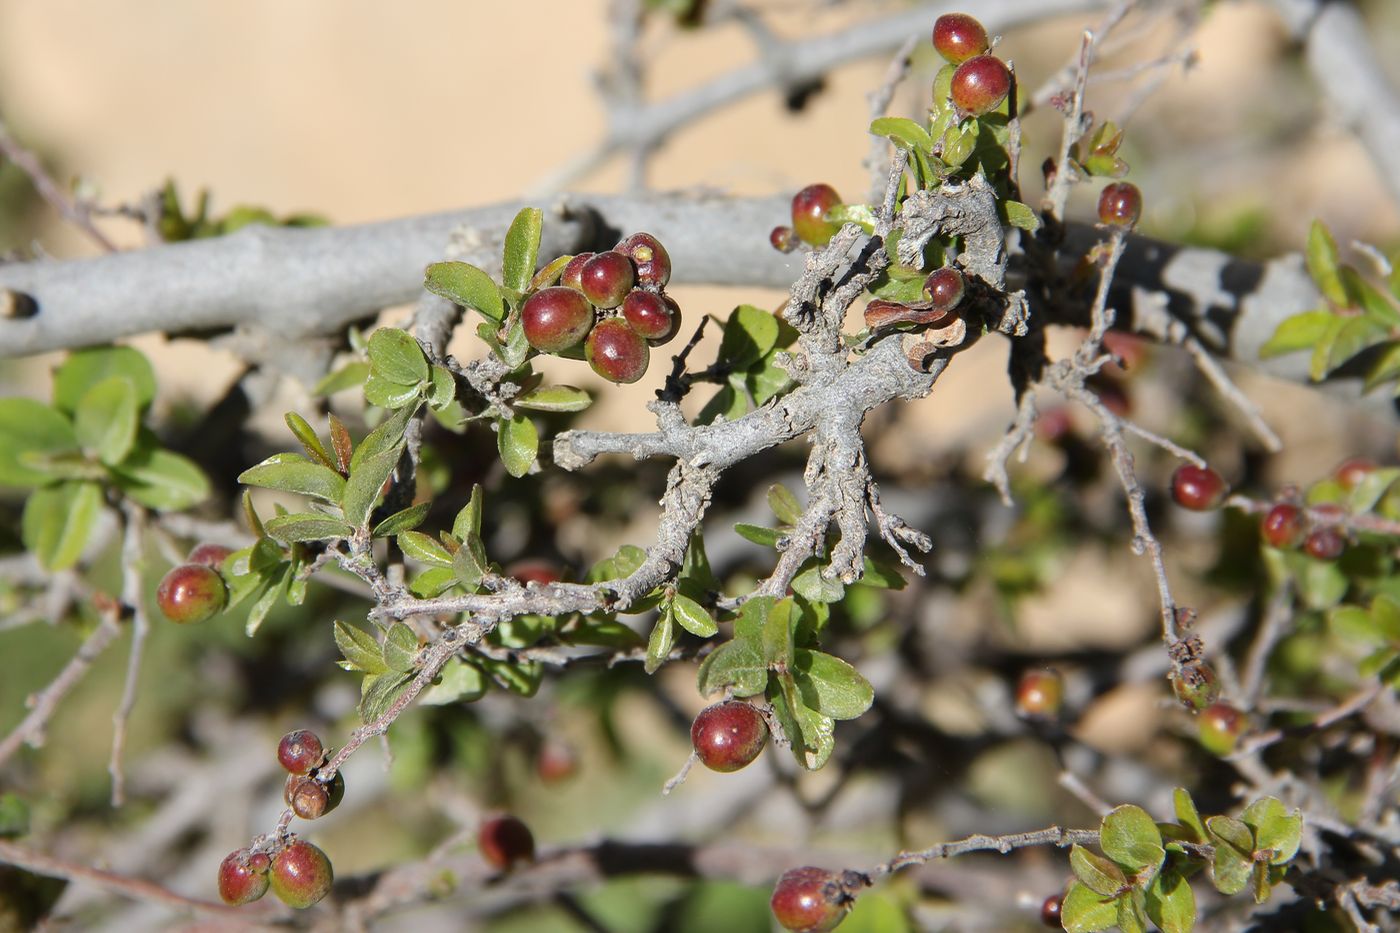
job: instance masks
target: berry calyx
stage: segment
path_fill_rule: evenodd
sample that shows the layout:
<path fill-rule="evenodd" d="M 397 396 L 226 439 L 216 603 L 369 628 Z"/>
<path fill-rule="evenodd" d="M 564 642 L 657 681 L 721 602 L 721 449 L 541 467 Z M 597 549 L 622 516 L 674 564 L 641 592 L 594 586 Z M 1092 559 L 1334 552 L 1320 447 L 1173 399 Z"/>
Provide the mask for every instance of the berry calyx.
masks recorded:
<path fill-rule="evenodd" d="M 934 310 L 952 310 L 962 302 L 965 292 L 965 279 L 957 269 L 946 266 L 935 270 L 926 278 L 923 288 L 923 294 Z"/>
<path fill-rule="evenodd" d="M 521 322 L 526 340 L 532 347 L 543 352 L 556 353 L 573 347 L 586 338 L 594 323 L 594 310 L 583 293 L 570 287 L 554 286 L 537 291 L 526 300 L 521 308 Z"/>
<path fill-rule="evenodd" d="M 649 351 L 645 340 L 638 334 L 621 318 L 608 318 L 599 322 L 591 331 L 585 344 L 585 356 L 593 370 L 604 379 L 618 384 L 629 384 L 637 381 L 645 374 L 649 361 Z"/>
<path fill-rule="evenodd" d="M 527 863 L 534 860 L 535 845 L 532 833 L 524 822 L 511 815 L 500 815 L 483 820 L 478 833 L 478 846 L 483 859 L 496 868 L 503 871 L 510 870 L 518 863 Z"/>
<path fill-rule="evenodd" d="M 581 276 L 582 268 L 596 254 L 590 251 L 577 254 L 566 264 L 560 275 L 559 284 L 582 292 Z"/>
<path fill-rule="evenodd" d="M 984 26 L 973 16 L 963 13 L 950 13 L 938 17 L 932 30 L 932 42 L 937 52 L 948 62 L 956 65 L 986 52 L 989 48 L 989 39 Z"/>
<path fill-rule="evenodd" d="M 202 564 L 186 563 L 173 568 L 163 577 L 158 586 L 156 595 L 158 607 L 167 618 L 178 624 L 189 624 L 205 621 L 220 612 L 226 604 L 227 592 L 222 576 L 214 569 Z"/>
<path fill-rule="evenodd" d="M 1324 527 L 1313 530 L 1307 535 L 1303 545 L 1305 551 L 1312 557 L 1318 560 L 1329 561 L 1337 559 L 1344 551 L 1346 542 L 1344 536 L 1334 527 Z"/>
<path fill-rule="evenodd" d="M 784 225 L 774 227 L 770 232 L 769 237 L 770 245 L 779 252 L 786 253 L 792 252 L 798 246 L 798 240 L 792 228 Z"/>
<path fill-rule="evenodd" d="M 1061 917 L 1063 902 L 1063 897 L 1059 895 L 1050 895 L 1042 902 L 1040 913 L 1041 921 L 1044 926 L 1056 929 L 1062 929 Z"/>
<path fill-rule="evenodd" d="M 584 264 L 580 272 L 580 282 L 583 293 L 597 308 L 608 309 L 618 307 L 636 283 L 636 273 L 631 260 L 625 254 L 615 251 L 607 251 L 595 255 Z"/>
<path fill-rule="evenodd" d="M 198 545 L 190 552 L 187 558 L 187 563 L 207 566 L 218 570 L 228 556 L 232 553 L 231 549 L 221 545 L 206 542 Z"/>
<path fill-rule="evenodd" d="M 1378 464 L 1374 461 L 1367 458 L 1352 458 L 1339 465 L 1334 472 L 1335 479 L 1346 489 L 1353 489 L 1370 474 L 1378 470 Z"/>
<path fill-rule="evenodd" d="M 840 224 L 827 220 L 825 214 L 841 204 L 840 196 L 830 185 L 819 183 L 802 188 L 793 198 L 791 206 L 792 230 L 799 239 L 814 246 L 825 246 L 840 228 Z"/>
<path fill-rule="evenodd" d="M 1194 712 L 1206 709 L 1218 700 L 1220 693 L 1220 686 L 1211 668 L 1202 663 L 1190 663 L 1183 666 L 1172 674 L 1171 680 L 1174 694 L 1181 704 Z"/>
<path fill-rule="evenodd" d="M 1302 511 L 1298 506 L 1291 503 L 1278 503 L 1271 508 L 1261 521 L 1261 534 L 1270 547 L 1281 549 L 1290 549 L 1296 547 L 1303 538 L 1304 530 L 1304 519 Z"/>
<path fill-rule="evenodd" d="M 323 899 L 330 891 L 333 880 L 333 872 L 330 860 L 321 849 L 302 840 L 294 840 L 275 855 L 271 864 L 270 883 L 273 893 L 288 906 L 299 909 L 308 908 Z"/>
<path fill-rule="evenodd" d="M 1244 714 L 1229 704 L 1218 702 L 1205 709 L 1199 716 L 1198 729 L 1199 741 L 1205 749 L 1218 756 L 1228 755 L 1234 750 L 1240 737 L 1246 729 L 1247 721 Z"/>
<path fill-rule="evenodd" d="M 1209 468 L 1203 468 L 1190 464 L 1184 464 L 1177 469 L 1173 475 L 1171 483 L 1172 496 L 1175 502 L 1182 507 L 1196 511 L 1209 511 L 1217 508 L 1223 503 L 1229 488 L 1219 473 Z"/>
<path fill-rule="evenodd" d="M 326 760 L 326 749 L 321 743 L 321 738 L 309 729 L 298 729 L 293 732 L 288 732 L 277 745 L 277 762 L 291 774 L 309 774 Z"/>
<path fill-rule="evenodd" d="M 1128 228 L 1135 226 L 1141 216 L 1142 206 L 1142 196 L 1140 190 L 1133 184 L 1126 182 L 1115 182 L 1105 187 L 1101 193 L 1098 204 L 1098 215 L 1100 222 L 1106 226 Z"/>
<path fill-rule="evenodd" d="M 960 113 L 966 116 L 982 116 L 996 109 L 1011 91 L 1011 74 L 1006 65 L 994 55 L 979 55 L 961 63 L 951 78 L 950 96 L 954 105 Z"/>
<path fill-rule="evenodd" d="M 673 337 L 679 324 L 678 317 L 671 312 L 673 308 L 679 308 L 668 297 L 652 292 L 636 289 L 628 294 L 622 305 L 622 317 L 636 333 L 650 342 L 663 343 Z"/>
<path fill-rule="evenodd" d="M 845 887 L 839 874 L 824 869 L 808 866 L 789 870 L 780 877 L 774 888 L 770 901 L 770 908 L 776 920 L 784 929 L 798 933 L 825 933 L 835 928 L 844 918 L 853 900 Z"/>
<path fill-rule="evenodd" d="M 229 854 L 222 862 L 218 871 L 218 889 L 220 897 L 227 904 L 237 906 L 256 901 L 266 893 L 269 885 L 268 872 L 270 861 L 266 854 L 252 854 L 249 849 L 245 848 Z"/>
<path fill-rule="evenodd" d="M 1063 699 L 1063 677 L 1055 670 L 1032 670 L 1024 673 L 1019 682 L 1016 695 L 1016 704 L 1018 713 L 1025 718 L 1043 720 L 1053 719 L 1059 715 Z"/>
<path fill-rule="evenodd" d="M 747 766 L 761 753 L 768 740 L 768 728 L 761 714 L 750 704 L 735 700 L 730 700 L 707 707 L 696 716 L 691 728 L 692 745 L 698 758 L 707 767 L 718 772 L 732 772 Z"/>
<path fill-rule="evenodd" d="M 627 256 L 632 262 L 635 269 L 636 283 L 645 288 L 655 290 L 663 289 L 669 282 L 671 271 L 671 261 L 668 253 L 657 238 L 649 233 L 639 232 L 629 236 L 617 244 L 615 250 Z"/>

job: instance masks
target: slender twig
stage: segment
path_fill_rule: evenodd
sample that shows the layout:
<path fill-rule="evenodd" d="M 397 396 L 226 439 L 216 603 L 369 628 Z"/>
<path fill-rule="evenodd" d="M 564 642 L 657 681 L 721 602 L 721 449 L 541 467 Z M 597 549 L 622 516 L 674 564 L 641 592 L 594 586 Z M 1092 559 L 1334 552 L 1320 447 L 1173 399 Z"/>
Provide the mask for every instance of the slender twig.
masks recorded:
<path fill-rule="evenodd" d="M 113 717 L 113 738 L 108 770 L 112 780 L 111 801 L 113 807 L 122 806 L 125 801 L 125 784 L 122 764 L 128 720 L 136 702 L 144 645 L 149 629 L 149 618 L 144 606 L 142 565 L 146 513 L 142 507 L 125 501 L 122 507 L 124 532 L 121 556 L 122 572 L 122 601 L 132 614 L 133 626 L 123 693 Z"/>
<path fill-rule="evenodd" d="M 1087 129 L 1083 106 L 1089 68 L 1094 50 L 1094 32 L 1085 29 L 1082 38 L 1075 80 L 1071 93 L 1068 112 L 1065 117 L 1060 149 L 1055 164 L 1053 177 L 1042 201 L 1042 209 L 1059 221 L 1063 221 L 1071 186 L 1078 180 L 1077 174 L 1070 164 L 1071 152 Z"/>
<path fill-rule="evenodd" d="M 1291 582 L 1286 581 L 1276 588 L 1264 610 L 1262 621 L 1248 652 L 1242 677 L 1240 702 L 1245 710 L 1253 709 L 1258 701 L 1262 690 L 1266 666 L 1275 646 L 1285 633 L 1293 617 L 1292 608 L 1293 591 Z"/>
<path fill-rule="evenodd" d="M 993 836 L 981 834 L 975 834 L 953 842 L 941 843 L 919 851 L 901 853 L 889 861 L 878 866 L 867 873 L 873 877 L 893 873 L 908 867 L 939 859 L 950 858 L 977 851 L 995 851 L 1003 855 L 1020 848 L 1050 845 L 1063 848 L 1076 844 L 1084 845 L 1097 844 L 1099 840 L 1098 830 L 1066 829 L 1056 826 L 1052 826 L 1041 830 Z"/>
<path fill-rule="evenodd" d="M 888 110 L 898 86 L 908 74 L 913 53 L 922 39 L 922 35 L 911 35 L 900 47 L 891 61 L 878 87 L 867 94 L 869 113 L 872 121 L 884 116 Z M 886 138 L 877 136 L 872 139 L 871 147 L 864 164 L 871 177 L 870 201 L 879 201 L 885 186 L 887 161 L 884 155 L 889 144 Z"/>
<path fill-rule="evenodd" d="M 81 230 L 106 252 L 116 252 L 118 247 L 93 223 L 90 209 L 66 195 L 63 189 L 48 173 L 37 156 L 19 143 L 10 133 L 4 121 L 0 119 L 0 154 L 19 168 L 29 177 L 37 192 L 68 221 Z"/>

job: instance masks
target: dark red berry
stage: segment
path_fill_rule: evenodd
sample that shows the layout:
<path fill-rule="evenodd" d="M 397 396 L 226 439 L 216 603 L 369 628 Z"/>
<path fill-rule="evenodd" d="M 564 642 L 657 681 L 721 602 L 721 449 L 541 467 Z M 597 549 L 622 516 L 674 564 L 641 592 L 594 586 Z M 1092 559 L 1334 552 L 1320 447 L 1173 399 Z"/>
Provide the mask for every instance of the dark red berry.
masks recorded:
<path fill-rule="evenodd" d="M 949 62 L 956 65 L 986 52 L 989 47 L 988 35 L 983 25 L 973 16 L 963 13 L 951 13 L 940 16 L 935 22 L 932 34 L 932 42 L 939 54 Z"/>
<path fill-rule="evenodd" d="M 605 310 L 617 307 L 634 286 L 636 279 L 634 266 L 628 256 L 616 251 L 607 251 L 594 256 L 584 264 L 580 274 L 582 291 L 594 305 Z"/>
<path fill-rule="evenodd" d="M 227 591 L 222 576 L 211 567 L 200 564 L 187 563 L 174 567 L 160 581 L 157 591 L 157 604 L 163 614 L 172 621 L 179 624 L 198 623 L 214 616 L 224 608 L 227 598 Z"/>
<path fill-rule="evenodd" d="M 823 869 L 809 866 L 788 870 L 778 879 L 770 900 L 770 908 L 776 920 L 784 929 L 798 933 L 825 933 L 835 928 L 844 918 L 853 900 L 844 888 L 840 874 Z"/>
<path fill-rule="evenodd" d="M 1377 463 L 1367 458 L 1352 458 L 1339 465 L 1334 472 L 1335 479 L 1346 489 L 1351 489 L 1355 487 L 1369 475 L 1379 468 Z"/>
<path fill-rule="evenodd" d="M 969 59 L 960 64 L 951 79 L 950 94 L 953 104 L 963 115 L 982 116 L 996 109 L 1009 93 L 1011 86 L 1011 73 L 1000 59 L 992 55 L 980 55 Z"/>
<path fill-rule="evenodd" d="M 1223 502 L 1228 492 L 1228 487 L 1222 477 L 1212 469 L 1198 467 L 1191 464 L 1184 464 L 1177 469 L 1173 475 L 1171 485 L 1173 499 L 1179 506 L 1196 511 L 1208 511 L 1219 507 Z"/>
<path fill-rule="evenodd" d="M 1172 674 L 1171 680 L 1174 693 L 1179 702 L 1192 711 L 1200 711 L 1212 705 L 1219 699 L 1220 687 L 1211 667 L 1200 663 L 1190 663 L 1183 666 Z"/>
<path fill-rule="evenodd" d="M 1061 914 L 1063 902 L 1063 897 L 1059 895 L 1050 895 L 1042 902 L 1040 914 L 1041 921 L 1044 926 L 1056 929 L 1062 929 Z"/>
<path fill-rule="evenodd" d="M 774 227 L 770 232 L 769 239 L 773 248 L 783 253 L 790 253 L 797 247 L 798 241 L 792 228 L 784 225 Z"/>
<path fill-rule="evenodd" d="M 560 275 L 559 285 L 582 291 L 581 278 L 582 267 L 596 254 L 592 252 L 584 252 L 576 255 L 566 264 Z"/>
<path fill-rule="evenodd" d="M 509 870 L 519 863 L 527 863 L 534 860 L 535 846 L 533 836 L 527 825 L 514 816 L 500 815 L 483 820 L 478 833 L 478 846 L 484 860 L 499 870 Z"/>
<path fill-rule="evenodd" d="M 551 562 L 543 560 L 522 560 L 511 564 L 505 571 L 506 575 L 514 578 L 526 584 L 533 583 L 540 585 L 545 585 L 559 582 L 562 578 L 562 573 L 559 567 Z"/>
<path fill-rule="evenodd" d="M 288 776 L 284 789 L 284 799 L 296 815 L 302 819 L 311 820 L 317 819 L 333 809 L 330 799 L 329 787 L 308 776 L 292 774 Z"/>
<path fill-rule="evenodd" d="M 1031 670 L 1024 673 L 1019 682 L 1016 695 L 1017 712 L 1024 717 L 1034 719 L 1052 719 L 1058 716 L 1063 701 L 1063 680 L 1060 674 L 1053 670 Z"/>
<path fill-rule="evenodd" d="M 221 863 L 218 873 L 218 889 L 220 897 L 225 903 L 236 906 L 256 901 L 264 895 L 269 885 L 268 870 L 270 862 L 265 854 L 254 855 L 246 847 L 229 854 Z"/>
<path fill-rule="evenodd" d="M 527 342 L 538 351 L 557 353 L 575 346 L 586 338 L 593 325 L 595 313 L 587 298 L 579 291 L 565 286 L 554 286 L 537 291 L 526 300 L 521 308 L 521 322 Z"/>
<path fill-rule="evenodd" d="M 321 765 L 325 759 L 325 752 L 322 742 L 316 734 L 308 730 L 296 730 L 283 736 L 279 743 L 277 755 L 279 763 L 290 773 L 299 775 L 308 773 Z"/>
<path fill-rule="evenodd" d="M 219 570 L 226 558 L 233 552 L 229 548 L 213 543 L 201 543 L 192 550 L 188 556 L 187 563 L 207 566 Z"/>
<path fill-rule="evenodd" d="M 674 303 L 666 296 L 638 289 L 629 293 L 622 305 L 622 317 L 635 332 L 650 342 L 663 343 L 675 335 L 678 323 L 678 316 L 671 314 Z"/>
<path fill-rule="evenodd" d="M 1304 519 L 1302 511 L 1298 506 L 1290 503 L 1278 503 L 1271 508 L 1261 521 L 1261 534 L 1269 546 L 1280 549 L 1290 549 L 1296 547 L 1302 539 L 1304 531 Z"/>
<path fill-rule="evenodd" d="M 1313 530 L 1307 536 L 1303 545 L 1306 552 L 1315 559 L 1326 561 L 1334 560 L 1341 556 L 1345 548 L 1345 538 L 1335 527 L 1325 527 Z"/>
<path fill-rule="evenodd" d="M 1240 737 L 1244 732 L 1247 724 L 1246 715 L 1228 704 L 1217 702 L 1203 711 L 1198 718 L 1199 740 L 1205 749 L 1218 756 L 1226 756 L 1234 750 Z"/>
<path fill-rule="evenodd" d="M 1098 204 L 1098 216 L 1101 223 L 1110 226 L 1129 228 L 1135 226 L 1141 216 L 1142 204 L 1141 191 L 1134 185 L 1127 182 L 1117 182 L 1108 185 L 1102 191 Z"/>
<path fill-rule="evenodd" d="M 698 714 L 692 724 L 691 737 L 696 756 L 707 767 L 718 772 L 732 772 L 747 766 L 761 753 L 768 740 L 768 728 L 761 714 L 750 704 L 735 700 L 731 700 L 707 707 Z"/>
<path fill-rule="evenodd" d="M 965 294 L 965 281 L 963 276 L 957 269 L 946 266 L 935 270 L 926 278 L 923 288 L 924 298 L 930 302 L 935 310 L 952 310 L 960 304 Z"/>
<path fill-rule="evenodd" d="M 599 322 L 590 333 L 585 344 L 585 356 L 595 372 L 608 381 L 623 384 L 636 382 L 645 374 L 649 361 L 649 351 L 645 340 L 639 335 L 621 318 L 608 318 Z"/>
<path fill-rule="evenodd" d="M 825 246 L 840 228 L 840 224 L 825 219 L 828 212 L 841 204 L 840 196 L 830 185 L 818 183 L 805 187 L 793 197 L 791 206 L 792 228 L 798 238 L 814 246 Z"/>
<path fill-rule="evenodd" d="M 273 857 L 270 874 L 271 887 L 274 894 L 287 905 L 299 909 L 308 908 L 323 899 L 330 891 L 333 880 L 333 873 L 330 861 L 323 851 L 311 844 L 300 840 L 294 840 Z"/>
<path fill-rule="evenodd" d="M 668 284 L 671 273 L 671 261 L 668 253 L 656 237 L 649 233 L 635 233 L 621 241 L 614 249 L 630 258 L 635 269 L 636 283 L 643 287 L 654 290 L 661 290 Z"/>

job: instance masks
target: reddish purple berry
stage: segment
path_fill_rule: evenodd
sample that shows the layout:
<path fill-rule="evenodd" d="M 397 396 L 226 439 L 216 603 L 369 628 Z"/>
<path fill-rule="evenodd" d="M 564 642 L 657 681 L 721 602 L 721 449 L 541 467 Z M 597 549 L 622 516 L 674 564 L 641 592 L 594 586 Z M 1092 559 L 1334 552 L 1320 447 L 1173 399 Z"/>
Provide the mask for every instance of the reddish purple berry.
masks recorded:
<path fill-rule="evenodd" d="M 798 238 L 814 246 L 825 246 L 840 228 L 840 224 L 825 219 L 828 212 L 841 204 L 840 195 L 828 184 L 813 184 L 802 189 L 793 197 L 791 206 L 792 228 Z"/>
<path fill-rule="evenodd" d="M 1040 914 L 1041 921 L 1044 926 L 1055 929 L 1062 929 L 1061 916 L 1063 901 L 1063 897 L 1059 895 L 1050 895 L 1042 902 Z"/>
<path fill-rule="evenodd" d="M 691 729 L 691 739 L 697 757 L 707 767 L 718 772 L 732 772 L 747 766 L 761 753 L 768 740 L 768 728 L 761 714 L 750 704 L 735 700 L 731 700 L 707 707 L 696 716 Z"/>
<path fill-rule="evenodd" d="M 323 899 L 330 891 L 333 880 L 333 873 L 330 861 L 323 851 L 311 844 L 300 840 L 294 840 L 274 856 L 271 867 L 270 880 L 273 893 L 286 904 L 297 909 L 308 908 Z"/>
<path fill-rule="evenodd" d="M 296 730 L 283 736 L 279 743 L 277 755 L 279 762 L 288 773 L 299 775 L 307 774 L 321 765 L 325 759 L 325 752 L 322 742 L 316 734 L 308 730 Z"/>
<path fill-rule="evenodd" d="M 213 543 L 201 543 L 192 550 L 188 556 L 187 563 L 207 566 L 218 570 L 232 552 L 229 548 Z"/>
<path fill-rule="evenodd" d="M 840 875 L 824 869 L 807 866 L 786 871 L 778 880 L 770 900 L 770 908 L 776 920 L 784 929 L 798 933 L 825 933 L 835 928 L 844 918 L 853 900 L 845 888 Z"/>
<path fill-rule="evenodd" d="M 648 233 L 635 233 L 621 241 L 614 249 L 630 258 L 635 269 L 636 284 L 653 291 L 662 289 L 668 284 L 671 274 L 671 261 L 668 253 L 656 237 Z"/>
<path fill-rule="evenodd" d="M 1267 543 L 1272 547 L 1280 549 L 1290 549 L 1296 547 L 1302 539 L 1304 532 L 1304 518 L 1301 508 L 1291 503 L 1278 503 L 1271 508 L 1261 521 L 1261 533 Z"/>
<path fill-rule="evenodd" d="M 218 888 L 220 897 L 225 903 L 236 906 L 256 901 L 266 893 L 269 885 L 268 871 L 270 863 L 268 856 L 260 853 L 255 855 L 245 848 L 229 854 L 222 862 L 218 871 Z"/>
<path fill-rule="evenodd" d="M 635 271 L 631 260 L 625 255 L 616 251 L 607 251 L 594 256 L 585 263 L 580 273 L 581 290 L 596 307 L 604 309 L 614 308 L 621 304 L 625 297 L 633 288 L 636 280 Z"/>
<path fill-rule="evenodd" d="M 587 298 L 580 292 L 572 288 L 561 286 L 554 286 L 537 291 L 526 300 L 521 308 L 521 322 L 527 342 L 537 350 L 554 353 L 569 349 L 584 340 L 593 326 L 595 313 Z"/>
<path fill-rule="evenodd" d="M 1009 94 L 1011 87 L 1011 74 L 1005 64 L 997 57 L 990 55 L 979 55 L 961 63 L 951 78 L 950 94 L 953 104 L 963 115 L 982 116 L 996 109 Z"/>
<path fill-rule="evenodd" d="M 511 815 L 500 815 L 483 820 L 478 833 L 478 846 L 484 860 L 499 870 L 506 871 L 511 869 L 518 863 L 527 863 L 534 860 L 535 845 L 532 833 L 524 822 Z"/>
<path fill-rule="evenodd" d="M 984 54 L 989 48 L 989 39 L 984 26 L 973 16 L 963 13 L 950 13 L 938 17 L 933 28 L 932 41 L 937 52 L 950 63 L 957 65 L 973 57 Z"/>
<path fill-rule="evenodd" d="M 782 253 L 790 253 L 798 246 L 798 240 L 792 228 L 784 225 L 774 227 L 769 233 L 769 240 L 772 247 Z"/>
<path fill-rule="evenodd" d="M 962 302 L 965 292 L 965 279 L 957 269 L 946 266 L 935 270 L 926 278 L 923 288 L 923 293 L 927 301 L 931 302 L 934 310 L 952 310 Z"/>
<path fill-rule="evenodd" d="M 1303 545 L 1304 549 L 1309 555 L 1318 560 L 1329 561 L 1334 560 L 1341 556 L 1345 548 L 1345 539 L 1339 530 L 1333 527 L 1316 528 L 1308 534 Z"/>
<path fill-rule="evenodd" d="M 1173 475 L 1171 484 L 1172 496 L 1175 502 L 1182 507 L 1196 511 L 1208 511 L 1220 507 L 1228 492 L 1228 487 L 1222 477 L 1212 469 L 1198 467 L 1192 464 L 1184 464 L 1177 469 Z"/>
<path fill-rule="evenodd" d="M 599 322 L 590 333 L 585 344 L 585 356 L 594 371 L 603 378 L 615 383 L 626 384 L 636 382 L 645 374 L 649 361 L 649 351 L 645 340 L 639 335 L 621 318 L 608 318 Z"/>
<path fill-rule="evenodd" d="M 1141 216 L 1142 206 L 1142 194 L 1136 186 L 1127 182 L 1115 182 L 1105 187 L 1101 193 L 1098 204 L 1098 216 L 1101 223 L 1108 226 L 1128 228 L 1135 226 Z"/>
<path fill-rule="evenodd" d="M 583 266 L 596 254 L 592 252 L 584 252 L 576 255 L 566 264 L 560 275 L 559 285 L 582 291 L 581 276 Z"/>
<path fill-rule="evenodd" d="M 167 618 L 178 624 L 198 623 L 214 616 L 224 608 L 227 598 L 227 591 L 222 576 L 213 568 L 200 564 L 186 563 L 173 568 L 163 577 L 158 586 L 156 595 L 158 607 Z"/>
<path fill-rule="evenodd" d="M 673 314 L 673 308 L 679 309 L 667 296 L 637 289 L 629 293 L 622 305 L 622 317 L 635 332 L 654 345 L 666 342 L 675 334 L 679 323 L 678 315 Z"/>

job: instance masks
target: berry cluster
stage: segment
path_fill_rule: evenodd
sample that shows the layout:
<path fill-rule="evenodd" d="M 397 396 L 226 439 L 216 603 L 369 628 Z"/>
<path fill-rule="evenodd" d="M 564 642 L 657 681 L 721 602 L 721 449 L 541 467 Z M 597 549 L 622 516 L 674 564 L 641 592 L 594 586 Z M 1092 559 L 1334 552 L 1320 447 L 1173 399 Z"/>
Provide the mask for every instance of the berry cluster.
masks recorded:
<path fill-rule="evenodd" d="M 1335 503 L 1320 503 L 1306 508 L 1295 489 L 1290 488 L 1278 499 L 1261 520 L 1261 535 L 1269 546 L 1282 550 L 1291 550 L 1301 546 L 1306 553 L 1317 560 L 1331 561 L 1339 558 L 1345 550 L 1347 542 L 1345 527 L 1348 515 L 1344 507 Z M 1354 458 L 1341 463 L 1332 474 L 1336 484 L 1346 491 L 1352 490 L 1378 468 L 1376 462 L 1363 458 Z"/>
<path fill-rule="evenodd" d="M 222 611 L 228 601 L 227 587 L 220 569 L 224 561 L 231 553 L 229 549 L 216 544 L 202 543 L 191 551 L 186 562 L 171 569 L 159 583 L 156 596 L 158 608 L 170 620 L 178 624 L 201 623 Z"/>
<path fill-rule="evenodd" d="M 664 292 L 671 272 L 670 256 L 654 235 L 637 232 L 619 242 L 614 249 L 598 253 L 579 253 L 563 266 L 558 285 L 543 288 L 528 297 L 521 308 L 521 321 L 527 343 L 540 352 L 563 353 L 583 344 L 584 356 L 597 374 L 613 383 L 633 383 L 640 379 L 649 365 L 649 347 L 662 345 L 674 336 L 680 325 L 680 306 Z"/>
<path fill-rule="evenodd" d="M 978 20 L 968 14 L 953 13 L 940 16 L 935 23 L 932 35 L 933 46 L 949 63 L 956 66 L 950 85 L 950 99 L 961 117 L 980 117 L 995 110 L 1011 94 L 1012 76 L 1005 63 L 990 53 L 991 44 L 986 30 Z"/>
<path fill-rule="evenodd" d="M 298 817 L 309 820 L 316 819 L 335 809 L 343 798 L 345 788 L 342 774 L 337 770 L 333 776 L 326 778 L 320 773 L 328 757 L 319 737 L 307 730 L 296 730 L 284 736 L 278 745 L 278 762 L 289 772 L 284 789 L 284 800 Z"/>

